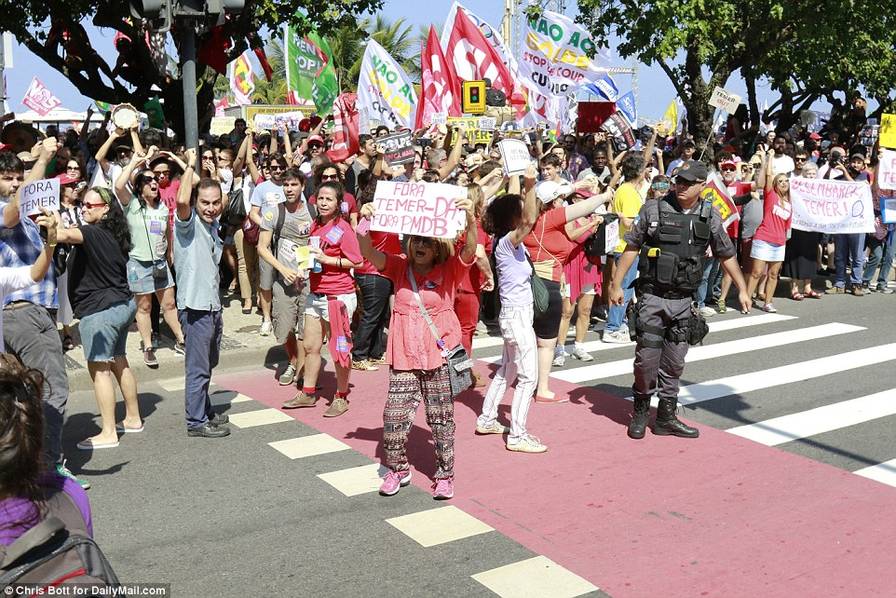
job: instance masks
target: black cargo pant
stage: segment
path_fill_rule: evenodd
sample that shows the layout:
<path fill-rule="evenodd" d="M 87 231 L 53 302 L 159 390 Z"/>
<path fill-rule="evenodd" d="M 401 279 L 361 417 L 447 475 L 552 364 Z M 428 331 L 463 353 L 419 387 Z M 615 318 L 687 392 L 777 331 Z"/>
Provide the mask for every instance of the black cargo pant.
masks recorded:
<path fill-rule="evenodd" d="M 668 331 L 672 329 L 686 327 L 691 315 L 692 299 L 665 299 L 645 292 L 638 300 L 638 334 L 634 366 L 634 383 L 632 387 L 634 398 L 650 398 L 655 392 L 660 399 L 677 399 L 686 356 L 689 346 L 686 340 L 681 342 L 670 341 Z"/>

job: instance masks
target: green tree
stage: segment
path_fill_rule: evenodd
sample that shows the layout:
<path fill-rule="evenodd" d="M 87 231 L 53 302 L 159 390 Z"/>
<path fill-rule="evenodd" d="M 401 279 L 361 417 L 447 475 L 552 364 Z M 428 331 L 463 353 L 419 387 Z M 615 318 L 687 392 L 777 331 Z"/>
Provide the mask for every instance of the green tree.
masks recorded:
<path fill-rule="evenodd" d="M 414 36 L 412 26 L 405 24 L 405 19 L 400 18 L 393 22 L 388 21 L 382 14 L 377 14 L 373 19 L 365 18 L 361 22 L 339 28 L 326 38 L 334 55 L 334 63 L 340 85 L 343 90 L 355 89 L 359 75 L 366 43 L 370 39 L 377 41 L 410 74 L 414 71 L 414 59 L 419 64 L 419 39 Z M 419 65 L 415 69 L 419 72 Z"/>
<path fill-rule="evenodd" d="M 183 47 L 185 29 L 182 22 L 171 28 L 170 37 L 160 36 L 154 50 L 142 41 L 149 29 L 147 21 L 131 17 L 129 1 L 93 0 L 68 0 L 64 2 L 40 0 L 0 0 L 0 14 L 6 15 L 0 23 L 0 31 L 11 31 L 20 41 L 49 66 L 65 75 L 82 94 L 93 99 L 116 104 L 127 102 L 140 106 L 157 94 L 164 99 L 166 118 L 174 130 L 181 133 L 183 129 L 181 82 L 178 74 L 166 71 L 164 55 L 167 38 L 179 49 Z M 252 43 L 260 44 L 259 30 L 276 30 L 281 23 L 289 22 L 302 31 L 314 28 L 326 35 L 342 26 L 356 25 L 359 14 L 380 9 L 383 0 L 340 0 L 336 2 L 322 2 L 318 0 L 246 0 L 240 14 L 228 16 L 217 31 L 218 38 L 230 41 L 225 60 L 232 61 Z M 114 30 L 139 43 L 132 43 L 125 56 L 129 68 L 118 68 L 105 62 L 93 46 L 94 41 L 107 40 L 109 36 L 90 36 L 80 23 L 90 23 L 97 27 Z M 198 74 L 198 97 L 201 129 L 207 126 L 212 114 L 215 84 L 219 75 L 211 69 L 203 67 Z M 199 35 L 197 47 L 201 47 L 213 37 L 210 21 Z"/>

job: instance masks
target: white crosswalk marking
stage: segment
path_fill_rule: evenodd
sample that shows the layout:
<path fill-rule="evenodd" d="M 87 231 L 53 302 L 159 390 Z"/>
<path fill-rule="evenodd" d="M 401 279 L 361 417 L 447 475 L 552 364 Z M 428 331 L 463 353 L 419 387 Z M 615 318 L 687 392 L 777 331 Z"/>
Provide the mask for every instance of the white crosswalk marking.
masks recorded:
<path fill-rule="evenodd" d="M 679 395 L 679 404 L 688 405 L 800 381 L 826 376 L 858 368 L 896 360 L 896 342 L 878 346 L 759 371 L 681 387 Z"/>
<path fill-rule="evenodd" d="M 888 461 L 872 466 L 861 469 L 854 472 L 855 474 L 892 486 L 896 487 L 896 458 Z"/>
<path fill-rule="evenodd" d="M 729 428 L 728 432 L 768 446 L 773 446 L 862 423 L 871 420 L 896 414 L 896 389 L 878 393 L 775 418 L 752 424 Z"/>
<path fill-rule="evenodd" d="M 710 333 L 734 330 L 753 326 L 771 324 L 796 319 L 795 316 L 776 314 L 760 314 L 762 315 L 749 316 L 708 322 Z M 616 349 L 624 347 L 633 347 L 636 343 L 618 344 L 605 343 L 597 340 L 583 343 L 584 350 L 590 353 Z M 486 363 L 500 363 L 502 355 L 487 357 L 479 359 Z M 503 344 L 503 340 L 496 337 L 488 337 L 496 339 L 495 347 Z M 474 338 L 474 351 L 476 346 Z"/>
<path fill-rule="evenodd" d="M 865 330 L 865 328 L 841 323 L 832 323 L 791 331 L 787 331 L 715 344 L 690 348 L 686 359 L 687 363 L 761 350 Z M 603 379 L 632 373 L 634 358 L 570 369 L 553 373 L 552 378 L 574 383 Z"/>

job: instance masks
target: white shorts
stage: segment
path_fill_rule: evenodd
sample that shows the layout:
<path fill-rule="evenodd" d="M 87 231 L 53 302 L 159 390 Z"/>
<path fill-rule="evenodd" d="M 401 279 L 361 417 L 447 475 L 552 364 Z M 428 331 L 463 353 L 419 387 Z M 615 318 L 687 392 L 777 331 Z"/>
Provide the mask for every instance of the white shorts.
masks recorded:
<path fill-rule="evenodd" d="M 595 283 L 590 283 L 582 287 L 581 291 L 581 295 L 596 295 Z M 564 296 L 568 299 L 572 300 L 571 293 L 571 285 L 565 285 L 563 290 Z"/>
<path fill-rule="evenodd" d="M 328 299 L 327 295 L 315 293 L 310 293 L 306 300 L 304 314 L 319 319 L 329 322 L 328 307 Z M 345 304 L 348 318 L 350 321 L 357 306 L 357 297 L 355 293 L 349 293 L 335 296 L 338 300 Z"/>
<path fill-rule="evenodd" d="M 751 258 L 771 263 L 784 261 L 785 257 L 786 245 L 778 245 L 764 241 L 753 239 L 750 255 Z"/>

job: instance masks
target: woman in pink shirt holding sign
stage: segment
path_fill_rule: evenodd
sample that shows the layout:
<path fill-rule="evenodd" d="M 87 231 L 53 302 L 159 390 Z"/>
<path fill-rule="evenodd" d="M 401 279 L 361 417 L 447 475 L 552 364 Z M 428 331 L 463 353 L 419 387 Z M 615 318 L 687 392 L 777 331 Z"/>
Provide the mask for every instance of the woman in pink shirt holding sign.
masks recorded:
<path fill-rule="evenodd" d="M 305 359 L 303 389 L 293 399 L 283 404 L 286 409 L 316 406 L 316 386 L 321 366 L 321 351 L 325 337 L 331 338 L 330 350 L 336 372 L 336 393 L 324 417 L 336 417 L 348 410 L 349 375 L 351 370 L 351 341 L 348 329 L 357 301 L 351 269 L 361 267 L 363 261 L 355 233 L 340 210 L 343 194 L 342 186 L 326 181 L 317 191 L 317 215 L 310 231 L 310 253 L 314 261 L 309 275 L 310 293 L 305 304 L 304 341 Z"/>
<path fill-rule="evenodd" d="M 755 232 L 751 250 L 752 268 L 748 282 L 748 292 L 751 297 L 755 291 L 767 265 L 768 271 L 762 310 L 772 313 L 777 311 L 772 303 L 782 265 L 785 258 L 787 236 L 790 229 L 792 214 L 792 208 L 790 200 L 790 183 L 787 174 L 772 175 L 772 166 L 773 154 L 769 154 L 758 178 L 765 188 L 763 220 Z"/>
<path fill-rule="evenodd" d="M 455 208 L 466 212 L 466 240 L 456 254 L 450 241 L 418 236 L 409 237 L 406 255 L 387 255 L 375 249 L 367 235 L 360 237 L 361 252 L 368 261 L 393 282 L 394 300 L 389 330 L 386 360 L 390 367 L 389 389 L 384 410 L 384 461 L 389 470 L 380 489 L 382 495 L 392 496 L 412 480 L 406 450 L 407 441 L 417 407 L 421 401 L 425 404 L 426 420 L 432 431 L 437 463 L 433 493 L 435 499 L 451 499 L 454 494 L 453 478 L 455 425 L 453 399 L 445 351 L 453 349 L 461 342 L 461 326 L 454 310 L 455 292 L 475 259 L 477 232 L 471 200 L 465 198 L 454 200 Z M 374 204 L 362 205 L 360 217 L 370 219 L 374 213 Z M 434 326 L 433 331 L 422 313 L 421 302 Z"/>

